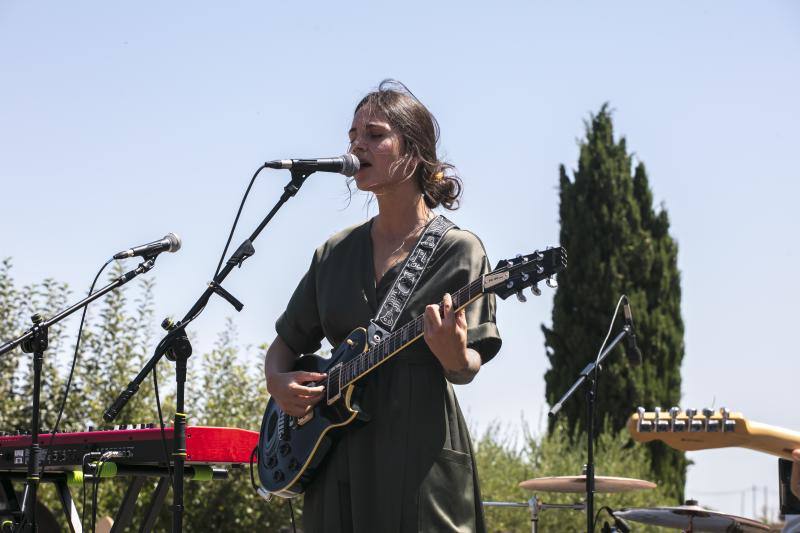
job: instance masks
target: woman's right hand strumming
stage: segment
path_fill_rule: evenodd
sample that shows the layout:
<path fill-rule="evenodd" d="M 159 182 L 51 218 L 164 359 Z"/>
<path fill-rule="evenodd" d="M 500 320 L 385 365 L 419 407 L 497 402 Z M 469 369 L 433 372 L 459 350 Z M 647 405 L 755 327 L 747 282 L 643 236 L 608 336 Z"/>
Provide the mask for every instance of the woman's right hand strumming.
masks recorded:
<path fill-rule="evenodd" d="M 292 416 L 300 418 L 307 414 L 322 398 L 324 386 L 314 384 L 323 380 L 327 375 L 321 373 L 290 370 L 293 366 L 297 356 L 278 335 L 268 349 L 265 361 L 266 386 L 269 393 L 283 411 Z"/>

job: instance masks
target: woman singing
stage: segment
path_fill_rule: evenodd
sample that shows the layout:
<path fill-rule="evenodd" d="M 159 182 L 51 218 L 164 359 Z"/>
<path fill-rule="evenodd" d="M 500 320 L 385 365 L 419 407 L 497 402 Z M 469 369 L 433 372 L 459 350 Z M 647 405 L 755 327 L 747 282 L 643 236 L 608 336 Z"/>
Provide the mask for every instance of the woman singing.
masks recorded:
<path fill-rule="evenodd" d="M 495 302 L 492 294 L 479 299 L 456 313 L 449 295 L 490 270 L 483 245 L 474 234 L 456 227 L 444 234 L 398 320 L 398 327 L 424 313 L 424 336 L 359 381 L 360 391 L 359 407 L 370 417 L 366 424 L 346 429 L 305 494 L 304 525 L 305 532 L 405 532 L 484 531 L 480 494 L 470 438 L 451 384 L 468 384 L 502 344 L 495 323 Z M 265 362 L 267 389 L 284 412 L 300 418 L 322 398 L 324 387 L 306 385 L 324 378 L 323 374 L 291 370 L 298 355 L 319 350 L 323 336 L 335 347 L 355 328 L 368 326 L 418 240 L 434 217 L 433 208 L 456 209 L 462 185 L 453 167 L 437 159 L 438 125 L 431 113 L 401 83 L 386 81 L 358 103 L 349 133 L 350 150 L 362 163 L 354 179 L 358 189 L 374 194 L 380 212 L 366 223 L 340 231 L 316 250 L 308 269 L 276 324 L 277 336 L 269 348 Z"/>

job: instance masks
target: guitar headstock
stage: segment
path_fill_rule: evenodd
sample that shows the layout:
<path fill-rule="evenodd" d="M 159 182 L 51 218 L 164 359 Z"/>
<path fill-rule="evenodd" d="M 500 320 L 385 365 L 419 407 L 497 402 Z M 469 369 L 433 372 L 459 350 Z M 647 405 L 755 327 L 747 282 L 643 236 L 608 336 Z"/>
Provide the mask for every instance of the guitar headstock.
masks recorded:
<path fill-rule="evenodd" d="M 741 413 L 733 413 L 724 407 L 717 410 L 705 408 L 701 410 L 690 408 L 683 410 L 677 407 L 673 407 L 667 411 L 662 411 L 660 407 L 650 412 L 641 407 L 629 419 L 627 427 L 632 437 L 638 442 L 663 441 L 671 447 L 686 451 L 737 445 L 734 438 L 748 434 L 747 421 Z"/>
<path fill-rule="evenodd" d="M 538 282 L 546 279 L 548 285 L 552 288 L 557 287 L 556 274 L 567 267 L 567 252 L 562 246 L 541 251 L 536 251 L 530 254 L 500 261 L 492 272 L 483 277 L 483 288 L 484 292 L 497 294 L 500 298 L 505 299 L 516 292 L 521 301 L 525 301 L 522 291 L 530 286 L 534 295 L 540 295 L 541 291 L 538 287 Z"/>

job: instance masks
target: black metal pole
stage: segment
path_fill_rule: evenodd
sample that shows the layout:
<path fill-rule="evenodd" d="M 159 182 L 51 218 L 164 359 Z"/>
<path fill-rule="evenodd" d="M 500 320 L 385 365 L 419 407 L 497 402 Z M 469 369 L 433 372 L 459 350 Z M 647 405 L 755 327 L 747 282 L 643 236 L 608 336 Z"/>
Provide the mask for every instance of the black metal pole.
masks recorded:
<path fill-rule="evenodd" d="M 242 305 L 220 286 L 222 282 L 236 266 L 240 266 L 249 257 L 255 253 L 252 244 L 282 206 L 292 197 L 296 195 L 306 179 L 313 171 L 291 169 L 292 180 L 284 187 L 284 192 L 278 201 L 250 236 L 237 249 L 227 261 L 225 267 L 220 271 L 180 322 L 174 325 L 164 338 L 160 341 L 151 358 L 137 375 L 104 413 L 104 419 L 109 422 L 117 416 L 131 397 L 136 394 L 142 382 L 153 369 L 164 354 L 173 353 L 176 364 L 176 413 L 173 431 L 175 442 L 173 458 L 174 469 L 173 488 L 173 533 L 182 532 L 183 514 L 183 473 L 185 452 L 185 440 L 186 416 L 184 403 L 186 364 L 186 359 L 191 353 L 191 347 L 186 338 L 185 327 L 201 313 L 213 294 L 219 294 L 240 311 Z M 187 347 L 189 353 L 185 355 L 181 353 Z"/>
<path fill-rule="evenodd" d="M 594 527 L 593 521 L 594 515 L 594 496 L 595 482 L 594 459 L 593 441 L 594 437 L 594 409 L 595 397 L 596 371 L 588 376 L 588 382 L 586 387 L 587 431 L 587 460 L 585 476 L 586 476 L 586 490 L 587 532 L 594 532 Z"/>
<path fill-rule="evenodd" d="M 605 359 L 624 337 L 632 333 L 630 326 L 626 325 L 599 355 L 581 371 L 577 380 L 555 405 L 549 410 L 548 415 L 551 419 L 555 417 L 566 402 L 581 385 L 588 381 L 588 386 L 586 391 L 587 411 L 587 456 L 586 473 L 587 533 L 592 533 L 594 526 L 593 522 L 594 516 L 593 506 L 595 481 L 593 444 L 594 432 L 594 405 L 596 400 L 595 387 L 596 373 Z"/>
<path fill-rule="evenodd" d="M 32 532 L 38 531 L 35 515 L 41 466 L 39 460 L 40 448 L 39 444 L 40 420 L 40 414 L 41 376 L 43 364 L 44 354 L 48 344 L 48 328 L 40 326 L 43 318 L 39 313 L 32 316 L 33 325 L 31 337 L 22 343 L 22 350 L 27 353 L 33 352 L 33 381 L 32 404 L 31 443 L 29 448 L 28 465 L 26 482 L 22 504 L 24 530 Z"/>

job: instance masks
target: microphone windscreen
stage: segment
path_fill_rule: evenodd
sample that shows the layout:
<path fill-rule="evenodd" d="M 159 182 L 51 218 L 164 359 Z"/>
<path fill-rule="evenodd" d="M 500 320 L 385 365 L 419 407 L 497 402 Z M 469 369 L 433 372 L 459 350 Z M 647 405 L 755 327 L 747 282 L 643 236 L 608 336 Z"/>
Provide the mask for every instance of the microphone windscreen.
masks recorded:
<path fill-rule="evenodd" d="M 165 237 L 170 243 L 169 252 L 174 252 L 178 251 L 181 247 L 181 239 L 177 234 L 170 232 Z"/>
<path fill-rule="evenodd" d="M 350 177 L 354 175 L 360 168 L 360 161 L 355 155 L 351 153 L 347 153 L 342 156 L 342 167 L 341 174 Z"/>

